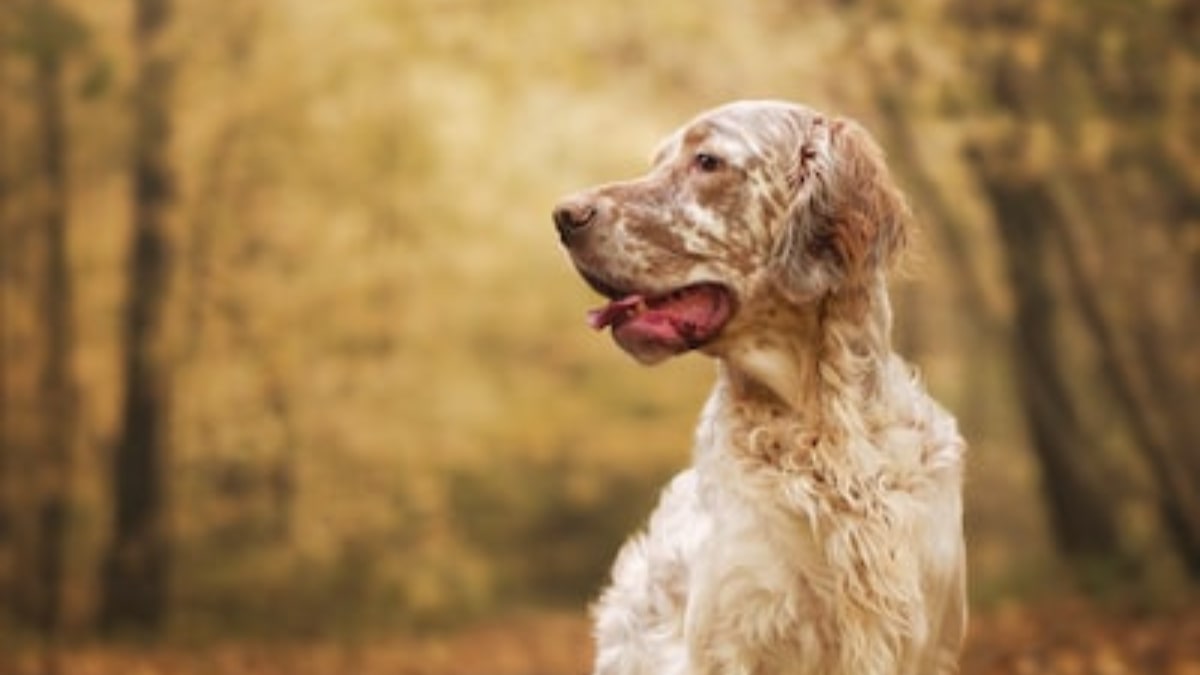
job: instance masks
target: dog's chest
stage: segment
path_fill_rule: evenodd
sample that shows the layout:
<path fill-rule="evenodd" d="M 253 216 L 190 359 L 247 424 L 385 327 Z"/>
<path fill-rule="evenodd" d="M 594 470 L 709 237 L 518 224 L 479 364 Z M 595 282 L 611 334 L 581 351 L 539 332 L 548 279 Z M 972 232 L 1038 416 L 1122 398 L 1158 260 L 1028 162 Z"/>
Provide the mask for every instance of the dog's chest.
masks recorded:
<path fill-rule="evenodd" d="M 738 635 L 747 653 L 773 653 L 790 665 L 779 672 L 811 673 L 854 672 L 860 665 L 902 659 L 903 645 L 921 634 L 921 564 L 909 545 L 925 510 L 919 498 L 906 493 L 903 476 L 891 471 L 887 462 L 864 461 L 861 465 L 835 469 L 820 452 L 830 452 L 819 435 L 768 410 L 715 408 L 711 400 L 698 435 L 696 462 L 698 504 L 713 527 L 694 560 L 691 595 L 692 626 L 718 625 L 723 639 Z M 847 643 L 881 651 L 877 654 L 847 652 Z M 856 448 L 869 459 L 870 448 Z M 838 458 L 846 461 L 852 448 Z"/>

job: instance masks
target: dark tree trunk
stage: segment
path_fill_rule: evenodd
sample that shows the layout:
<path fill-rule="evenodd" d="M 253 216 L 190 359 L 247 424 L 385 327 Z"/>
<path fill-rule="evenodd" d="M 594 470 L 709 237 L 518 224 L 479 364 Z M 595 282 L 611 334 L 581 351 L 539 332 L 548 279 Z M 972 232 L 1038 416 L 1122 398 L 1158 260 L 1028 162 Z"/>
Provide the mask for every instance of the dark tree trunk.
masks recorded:
<path fill-rule="evenodd" d="M 1177 358 L 1184 345 L 1173 348 L 1172 340 L 1157 327 L 1153 317 L 1135 307 L 1126 307 L 1133 327 L 1122 330 L 1119 321 L 1105 307 L 1100 295 L 1113 292 L 1097 272 L 1085 264 L 1083 251 L 1096 247 L 1085 240 L 1086 225 L 1104 219 L 1104 215 L 1090 215 L 1086 218 L 1067 218 L 1046 223 L 1051 234 L 1061 241 L 1063 268 L 1074 303 L 1089 334 L 1095 341 L 1101 358 L 1101 376 L 1127 420 L 1128 427 L 1158 486 L 1158 506 L 1164 526 L 1191 577 L 1200 580 L 1200 469 L 1194 450 L 1200 438 L 1194 424 L 1196 393 L 1187 389 L 1185 378 L 1172 371 L 1164 359 Z M 1060 190 L 1059 202 L 1078 203 L 1070 196 L 1081 191 Z M 1103 176 L 1084 181 L 1087 186 L 1103 185 Z M 1119 223 L 1132 222 L 1136 216 L 1120 213 Z"/>
<path fill-rule="evenodd" d="M 12 603 L 12 578 L 8 572 L 12 565 L 12 535 L 13 529 L 10 484 L 10 466 L 13 442 L 9 424 L 9 341 L 8 320 L 10 308 L 7 290 L 13 281 L 9 261 L 11 246 L 9 231 L 10 225 L 8 209 L 10 194 L 7 151 L 9 147 L 7 77 L 5 53 L 0 49 L 0 568 L 7 572 L 0 575 L 0 607 L 10 607 Z M 8 18 L 9 13 L 0 10 L 0 19 Z"/>
<path fill-rule="evenodd" d="M 1120 562 L 1123 558 L 1116 514 L 1117 501 L 1113 499 L 1099 470 L 1098 444 L 1080 416 L 1068 384 L 1069 380 L 1057 346 L 1050 264 L 1049 223 L 1059 216 L 1043 185 L 1035 181 L 990 170 L 978 153 L 971 156 L 983 183 L 985 194 L 996 214 L 1008 276 L 1013 291 L 1016 310 L 1013 331 L 1013 361 L 1017 369 L 1018 392 L 1042 472 L 1042 485 L 1056 542 L 1067 559 L 1086 566 L 1099 562 Z"/>
<path fill-rule="evenodd" d="M 170 133 L 168 112 L 172 70 L 158 43 L 169 14 L 170 0 L 135 0 L 135 39 L 136 52 L 135 121 L 133 180 L 134 222 L 132 248 L 128 265 L 128 285 L 124 343 L 125 384 L 120 435 L 115 448 L 112 480 L 115 506 L 113 539 L 105 565 L 100 624 L 105 631 L 155 631 L 163 625 L 167 610 L 169 541 L 166 516 L 166 465 L 168 457 L 169 384 L 164 349 L 169 253 L 167 210 L 172 198 L 172 180 L 168 157 Z"/>
<path fill-rule="evenodd" d="M 296 451 L 298 440 L 294 425 L 290 401 L 282 384 L 282 380 L 267 367 L 267 380 L 265 384 L 268 407 L 281 428 L 282 434 L 278 455 L 272 468 L 271 477 L 272 523 L 271 532 L 278 541 L 289 541 L 293 535 L 297 482 L 296 459 Z"/>
<path fill-rule="evenodd" d="M 38 499 L 36 518 L 37 541 L 35 558 L 38 575 L 35 593 L 37 599 L 36 620 L 41 631 L 48 635 L 56 635 L 61 627 L 70 491 L 70 479 L 76 423 L 76 386 L 70 365 L 73 339 L 72 316 L 72 292 L 67 251 L 67 218 L 69 197 L 66 173 L 66 133 L 61 86 L 61 50 L 47 44 L 39 52 L 36 61 L 35 95 L 39 121 L 40 169 L 42 185 L 40 207 L 44 257 L 41 300 L 45 349 L 40 383 L 42 412 L 42 455 L 39 462 Z M 42 0 L 49 16 L 55 12 L 52 1 Z"/>

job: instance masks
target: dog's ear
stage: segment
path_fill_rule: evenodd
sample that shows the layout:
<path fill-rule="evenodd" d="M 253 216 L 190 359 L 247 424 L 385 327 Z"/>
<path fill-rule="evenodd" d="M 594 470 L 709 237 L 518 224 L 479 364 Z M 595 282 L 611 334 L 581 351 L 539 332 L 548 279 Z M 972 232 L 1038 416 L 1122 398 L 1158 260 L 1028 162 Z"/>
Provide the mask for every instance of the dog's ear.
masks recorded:
<path fill-rule="evenodd" d="M 910 212 L 903 196 L 892 181 L 881 150 L 864 128 L 850 120 L 817 118 L 810 121 L 799 143 L 789 184 L 794 196 L 787 219 L 775 242 L 776 279 L 782 291 L 798 302 L 808 301 L 844 286 L 865 280 L 874 272 L 886 270 L 905 243 Z"/>

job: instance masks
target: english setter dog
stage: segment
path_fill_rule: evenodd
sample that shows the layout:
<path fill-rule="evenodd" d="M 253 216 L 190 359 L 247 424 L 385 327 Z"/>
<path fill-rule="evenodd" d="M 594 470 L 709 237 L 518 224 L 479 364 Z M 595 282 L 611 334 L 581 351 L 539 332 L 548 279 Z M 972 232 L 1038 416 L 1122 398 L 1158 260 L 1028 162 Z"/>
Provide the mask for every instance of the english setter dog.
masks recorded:
<path fill-rule="evenodd" d="M 753 101 L 728 104 L 700 115 L 664 141 L 647 176 L 585 190 L 563 200 L 552 213 L 560 240 L 583 279 L 609 301 L 588 315 L 593 329 L 610 329 L 617 345 L 646 365 L 695 349 L 718 360 L 718 376 L 697 430 L 693 463 L 667 485 L 645 531 L 627 542 L 617 557 L 610 584 L 594 607 L 597 675 L 916 675 L 955 672 L 966 623 L 961 487 L 964 446 L 952 417 L 932 400 L 890 345 L 891 311 L 884 277 L 905 242 L 909 211 L 873 140 L 859 124 L 788 102 Z"/>

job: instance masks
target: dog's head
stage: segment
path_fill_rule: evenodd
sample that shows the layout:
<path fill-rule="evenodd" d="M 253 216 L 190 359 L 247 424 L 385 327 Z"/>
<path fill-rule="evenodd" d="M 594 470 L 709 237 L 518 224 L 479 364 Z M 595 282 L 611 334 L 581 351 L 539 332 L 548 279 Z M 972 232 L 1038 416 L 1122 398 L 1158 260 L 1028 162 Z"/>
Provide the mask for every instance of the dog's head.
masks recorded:
<path fill-rule="evenodd" d="M 822 298 L 864 283 L 885 269 L 904 242 L 907 207 L 892 183 L 878 147 L 858 124 L 786 102 L 737 102 L 704 113 L 670 136 L 657 151 L 651 171 L 642 178 L 595 187 L 565 198 L 554 210 L 554 220 L 562 243 L 582 277 L 610 302 L 590 315 L 593 328 L 611 328 L 618 345 L 646 364 L 698 347 L 719 356 L 738 324 L 752 324 L 762 313 L 811 306 Z"/>

